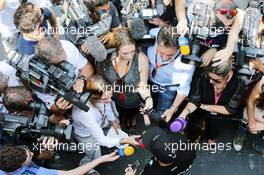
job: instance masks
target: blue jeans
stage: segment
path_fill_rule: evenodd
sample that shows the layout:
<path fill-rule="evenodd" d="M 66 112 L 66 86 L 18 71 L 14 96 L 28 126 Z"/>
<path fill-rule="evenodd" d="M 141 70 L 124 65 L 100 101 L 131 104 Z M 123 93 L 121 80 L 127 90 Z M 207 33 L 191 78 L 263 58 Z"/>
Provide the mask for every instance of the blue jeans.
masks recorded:
<path fill-rule="evenodd" d="M 165 88 L 159 88 L 161 89 L 157 92 L 152 92 L 153 101 L 154 105 L 154 107 L 158 113 L 162 114 L 169 108 L 170 108 L 174 101 L 177 94 L 177 92 L 174 88 L 174 90 L 171 90 L 171 88 L 163 87 Z M 151 85 L 153 85 L 160 86 L 155 84 L 153 84 L 155 83 L 150 82 Z"/>

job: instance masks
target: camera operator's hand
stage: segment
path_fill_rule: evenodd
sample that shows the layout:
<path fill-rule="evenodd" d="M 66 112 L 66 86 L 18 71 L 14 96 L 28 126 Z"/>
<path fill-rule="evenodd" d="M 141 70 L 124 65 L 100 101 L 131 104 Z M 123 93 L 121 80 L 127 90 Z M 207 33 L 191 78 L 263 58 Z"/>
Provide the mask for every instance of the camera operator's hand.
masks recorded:
<path fill-rule="evenodd" d="M 258 58 L 254 59 L 251 59 L 249 63 L 250 65 L 251 67 L 252 65 L 252 68 L 263 73 L 264 73 L 264 66 L 260 59 Z"/>
<path fill-rule="evenodd" d="M 40 138 L 39 141 L 41 141 L 42 139 L 41 146 L 41 147 L 47 150 L 51 151 L 58 146 L 58 140 L 53 137 L 43 137 L 45 138 Z"/>
<path fill-rule="evenodd" d="M 82 93 L 85 85 L 85 81 L 81 79 L 77 79 L 73 86 L 73 89 L 78 93 Z"/>
<path fill-rule="evenodd" d="M 133 170 L 131 166 L 128 166 L 125 170 L 125 175 L 135 175 L 137 171 L 137 169 Z"/>
<path fill-rule="evenodd" d="M 109 32 L 99 37 L 100 41 L 104 44 L 105 44 L 110 40 L 113 38 L 113 33 L 111 32 Z"/>
<path fill-rule="evenodd" d="M 70 120 L 68 119 L 62 119 L 64 120 L 60 120 L 59 123 L 60 126 L 68 126 L 70 124 Z"/>
<path fill-rule="evenodd" d="M 136 136 L 134 135 L 132 136 L 131 136 L 127 138 L 123 138 L 120 140 L 120 144 L 123 145 L 124 144 L 128 144 L 134 146 L 139 146 L 140 144 L 135 140 L 141 138 L 141 136 L 137 135 Z"/>
<path fill-rule="evenodd" d="M 188 25 L 188 21 L 186 19 L 183 19 L 179 20 L 179 21 L 176 27 L 177 29 L 177 33 L 183 37 L 187 32 L 188 34 L 189 29 Z"/>
<path fill-rule="evenodd" d="M 89 49 L 86 44 L 87 43 L 85 43 L 81 45 L 81 50 L 84 54 L 89 55 Z"/>
<path fill-rule="evenodd" d="M 212 60 L 214 62 L 212 66 L 216 67 L 218 66 L 222 66 L 228 63 L 229 60 L 233 52 L 233 50 L 228 48 L 226 48 L 217 52 Z"/>
<path fill-rule="evenodd" d="M 113 153 L 102 156 L 99 158 L 98 159 L 101 163 L 112 162 L 116 160 L 120 157 L 117 153 L 119 151 L 115 150 Z"/>
<path fill-rule="evenodd" d="M 210 63 L 217 52 L 217 49 L 213 48 L 208 50 L 202 55 L 201 59 L 202 57 L 202 63 L 200 67 L 207 67 Z"/>
<path fill-rule="evenodd" d="M 74 105 L 72 104 L 66 100 L 62 97 L 58 99 L 55 104 L 57 108 L 59 108 L 61 110 L 65 110 L 69 109 Z"/>
<path fill-rule="evenodd" d="M 154 18 L 149 20 L 148 21 L 148 22 L 157 26 L 161 27 L 167 24 L 162 20 L 159 18 Z"/>

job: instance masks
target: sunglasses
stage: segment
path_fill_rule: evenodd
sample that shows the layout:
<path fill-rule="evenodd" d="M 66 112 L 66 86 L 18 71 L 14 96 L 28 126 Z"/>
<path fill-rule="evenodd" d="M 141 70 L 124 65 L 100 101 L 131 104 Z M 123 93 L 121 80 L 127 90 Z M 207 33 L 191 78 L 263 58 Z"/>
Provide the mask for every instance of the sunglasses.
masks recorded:
<path fill-rule="evenodd" d="M 237 15 L 238 11 L 235 9 L 229 9 L 225 7 L 221 7 L 221 8 L 217 10 L 221 13 L 219 14 L 226 15 L 230 15 L 231 17 L 235 17 Z"/>

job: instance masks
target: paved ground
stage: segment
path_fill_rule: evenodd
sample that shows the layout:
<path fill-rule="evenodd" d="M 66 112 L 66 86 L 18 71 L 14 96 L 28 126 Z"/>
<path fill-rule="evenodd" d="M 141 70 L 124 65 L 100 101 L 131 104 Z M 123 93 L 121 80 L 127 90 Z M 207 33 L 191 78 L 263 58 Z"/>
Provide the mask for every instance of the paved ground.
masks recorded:
<path fill-rule="evenodd" d="M 233 150 L 227 151 L 219 151 L 214 154 L 207 151 L 199 151 L 197 155 L 197 159 L 195 161 L 194 166 L 188 174 L 191 175 L 263 175 L 264 169 L 264 160 L 255 152 L 251 148 L 251 143 L 254 138 L 249 135 L 247 140 L 242 151 L 238 153 Z M 120 158 L 118 161 L 100 166 L 97 169 L 104 175 L 122 175 L 124 170 L 128 163 L 132 163 L 136 160 L 139 160 L 142 166 L 141 168 L 147 163 L 150 156 L 150 154 L 141 150 L 137 149 L 135 153 L 132 157 L 126 158 Z M 77 165 L 81 155 L 74 153 L 67 153 L 63 152 L 65 153 L 60 153 L 60 159 L 57 160 L 54 166 L 59 169 L 69 169 Z M 218 142 L 228 143 L 231 144 L 235 133 L 237 123 L 232 122 L 228 121 L 221 121 L 223 124 L 223 130 L 219 139 Z M 141 119 L 138 123 L 140 123 L 138 128 L 139 132 L 143 127 Z M 2 46 L 0 46 L 0 57 L 2 60 Z M 104 152 L 110 152 L 108 151 L 104 149 Z"/>

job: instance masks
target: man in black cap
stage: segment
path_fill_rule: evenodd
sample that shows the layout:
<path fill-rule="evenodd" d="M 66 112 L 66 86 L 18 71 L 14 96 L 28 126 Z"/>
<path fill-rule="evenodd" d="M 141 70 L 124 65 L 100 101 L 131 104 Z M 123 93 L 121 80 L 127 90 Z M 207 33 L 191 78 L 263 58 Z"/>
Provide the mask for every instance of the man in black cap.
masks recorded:
<path fill-rule="evenodd" d="M 186 173 L 192 166 L 193 162 L 196 157 L 196 151 L 192 148 L 188 142 L 183 136 L 179 135 L 174 135 L 172 136 L 166 133 L 161 128 L 157 127 L 151 127 L 144 133 L 142 137 L 142 141 L 146 149 L 150 151 L 154 155 L 146 166 L 145 165 L 144 172 L 140 175 L 178 175 Z M 126 175 L 133 175 L 136 173 L 130 168 L 126 168 Z"/>

